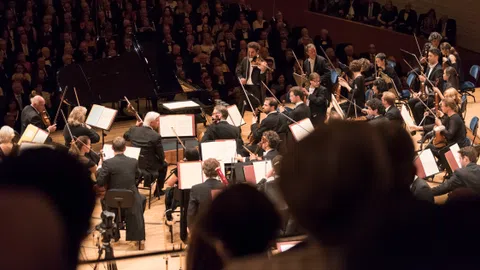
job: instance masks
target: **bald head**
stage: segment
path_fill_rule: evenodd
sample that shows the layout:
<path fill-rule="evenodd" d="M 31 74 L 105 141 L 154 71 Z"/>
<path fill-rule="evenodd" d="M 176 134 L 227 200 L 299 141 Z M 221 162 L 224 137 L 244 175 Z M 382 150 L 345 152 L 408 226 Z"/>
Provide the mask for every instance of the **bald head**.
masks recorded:
<path fill-rule="evenodd" d="M 45 101 L 43 97 L 38 95 L 31 98 L 31 104 L 36 110 L 40 112 L 44 110 L 45 110 Z"/>

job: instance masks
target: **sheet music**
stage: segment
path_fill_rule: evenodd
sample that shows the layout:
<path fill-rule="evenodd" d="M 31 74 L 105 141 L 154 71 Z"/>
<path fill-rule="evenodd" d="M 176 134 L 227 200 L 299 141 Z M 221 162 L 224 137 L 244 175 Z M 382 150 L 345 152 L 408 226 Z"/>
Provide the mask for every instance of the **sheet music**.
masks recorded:
<path fill-rule="evenodd" d="M 314 129 L 312 122 L 309 118 L 305 118 L 297 123 L 292 123 L 289 127 L 293 135 L 297 142 L 301 141 L 303 139 L 315 130 Z"/>
<path fill-rule="evenodd" d="M 230 105 L 232 106 L 228 106 L 227 108 L 229 115 L 227 119 L 227 122 L 231 125 L 236 126 L 238 127 L 243 125 L 246 123 L 242 117 L 237 105 Z"/>
<path fill-rule="evenodd" d="M 425 173 L 426 176 L 430 176 L 439 173 L 439 169 L 438 168 L 433 154 L 430 149 L 426 149 L 421 153 L 420 157 L 419 157 L 424 169 Z"/>
<path fill-rule="evenodd" d="M 401 115 L 405 123 L 407 128 L 411 126 L 415 126 L 415 123 L 413 119 L 410 114 L 405 105 L 402 105 L 401 111 Z"/>
<path fill-rule="evenodd" d="M 124 154 L 126 156 L 138 160 L 140 154 L 141 148 L 127 146 L 125 151 Z M 111 144 L 104 144 L 103 148 L 104 156 L 104 160 L 106 160 L 114 157 L 114 152 Z"/>
<path fill-rule="evenodd" d="M 462 168 L 461 161 L 460 163 L 461 158 L 459 153 L 460 149 L 459 145 L 457 143 L 451 146 L 450 145 L 450 150 L 452 153 L 456 161 L 459 168 Z"/>
<path fill-rule="evenodd" d="M 49 135 L 49 133 L 43 130 L 39 129 L 37 129 L 37 132 L 34 137 L 32 141 L 30 142 L 34 143 L 38 143 L 43 144 L 47 139 Z"/>
<path fill-rule="evenodd" d="M 214 158 L 224 163 L 229 163 L 236 162 L 235 158 L 236 154 L 237 145 L 235 140 L 223 140 L 221 141 L 207 142 L 201 143 L 202 155 L 202 160 L 205 160 L 209 158 Z"/>
<path fill-rule="evenodd" d="M 86 121 L 87 124 L 92 126 L 96 126 L 104 109 L 104 107 L 96 104 L 94 104 L 91 109 Z"/>
<path fill-rule="evenodd" d="M 336 112 L 340 115 L 343 120 L 345 117 L 345 115 L 343 111 L 337 101 L 335 96 L 332 94 L 330 95 L 332 95 L 331 99 L 333 107 L 334 107 Z"/>
<path fill-rule="evenodd" d="M 189 101 L 181 101 L 175 102 L 163 103 L 163 106 L 170 110 L 173 110 L 185 108 L 197 107 L 201 106 L 199 104 L 193 101 L 187 100 Z"/>
<path fill-rule="evenodd" d="M 202 161 L 195 161 L 193 162 L 179 162 L 177 166 L 178 170 L 179 184 L 179 189 L 191 189 L 195 185 L 203 182 Z"/>
<path fill-rule="evenodd" d="M 19 141 L 19 144 L 23 142 L 31 142 L 34 138 L 37 132 L 38 129 L 39 128 L 31 124 L 30 123 L 24 131 Z"/>
<path fill-rule="evenodd" d="M 290 249 L 299 243 L 299 241 L 291 241 L 289 242 L 277 242 L 277 249 L 281 252 L 282 252 L 286 251 Z"/>
<path fill-rule="evenodd" d="M 105 130 L 109 130 L 111 125 L 112 124 L 117 112 L 117 110 L 112 109 L 104 107 L 104 109 L 96 125 L 95 126 Z"/>
<path fill-rule="evenodd" d="M 257 183 L 260 181 L 264 178 L 266 179 L 267 178 L 267 174 L 270 170 L 272 167 L 271 161 L 269 160 L 267 161 L 257 161 L 252 163 L 254 167 L 255 178 Z"/>
<path fill-rule="evenodd" d="M 194 115 L 190 114 L 186 115 L 181 115 L 162 115 L 160 118 L 160 135 L 163 137 L 175 137 L 175 133 L 172 129 L 172 126 L 175 130 L 175 131 L 179 137 L 187 137 L 185 136 L 191 137 L 195 136 L 195 128 Z"/>

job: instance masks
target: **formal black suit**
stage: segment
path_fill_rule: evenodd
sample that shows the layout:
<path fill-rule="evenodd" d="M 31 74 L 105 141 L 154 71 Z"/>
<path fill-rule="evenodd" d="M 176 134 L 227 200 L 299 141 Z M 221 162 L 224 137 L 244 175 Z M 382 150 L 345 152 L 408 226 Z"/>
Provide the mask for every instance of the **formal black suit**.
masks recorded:
<path fill-rule="evenodd" d="M 272 149 L 267 152 L 265 152 L 263 156 L 263 160 L 273 160 L 278 154 L 279 156 L 279 152 L 275 149 Z"/>
<path fill-rule="evenodd" d="M 128 141 L 131 141 L 133 146 L 141 148 L 138 166 L 143 177 L 144 177 L 145 185 L 149 186 L 157 177 L 160 183 L 164 182 L 167 167 L 166 164 L 164 151 L 162 143 L 162 139 L 159 133 L 155 131 L 150 127 L 146 126 L 142 126 L 140 127 L 132 127 L 124 134 L 124 138 Z"/>
<path fill-rule="evenodd" d="M 31 124 L 41 129 L 46 130 L 47 130 L 47 126 L 43 123 L 42 119 L 39 113 L 35 108 L 30 105 L 24 107 L 21 114 L 21 122 L 22 124 L 21 129 L 21 133 L 23 133 L 29 124 Z"/>
<path fill-rule="evenodd" d="M 250 59 L 246 56 L 242 61 L 236 73 L 238 78 L 243 78 L 247 80 L 247 84 L 244 85 L 245 89 L 256 97 L 256 99 L 249 97 L 252 103 L 252 106 L 255 108 L 262 105 L 263 99 L 260 89 L 261 81 L 265 80 L 265 73 L 262 74 L 260 69 L 257 67 L 251 67 Z M 254 68 L 251 72 L 251 80 L 253 84 L 249 86 L 248 81 L 250 77 L 250 68 Z M 241 95 L 242 99 L 245 99 L 245 95 Z"/>
<path fill-rule="evenodd" d="M 446 180 L 443 183 L 436 187 L 432 188 L 432 192 L 434 196 L 442 195 L 452 191 L 457 188 L 466 187 L 464 188 L 469 188 L 478 194 L 480 193 L 480 166 L 474 163 L 469 163 L 466 167 L 457 169 L 450 178 Z"/>
<path fill-rule="evenodd" d="M 308 96 L 308 101 L 311 115 L 312 119 L 312 122 L 317 123 L 321 123 L 326 117 L 326 113 L 331 101 L 331 95 L 326 87 L 321 86 L 314 89 L 313 93 Z"/>
<path fill-rule="evenodd" d="M 255 124 L 251 125 L 251 131 L 254 138 L 254 144 L 258 143 L 261 139 L 264 132 L 271 130 L 275 131 L 278 135 L 285 134 L 288 130 L 286 118 L 276 111 L 274 111 L 266 115 L 266 117 L 261 121 L 260 125 Z"/>
<path fill-rule="evenodd" d="M 377 18 L 381 10 L 381 8 L 380 4 L 374 1 L 373 0 L 373 4 L 371 16 L 376 18 L 371 21 L 368 18 L 369 4 L 368 2 L 362 5 L 362 19 L 363 21 L 365 17 L 368 20 L 363 22 L 370 24 L 376 24 L 377 22 Z"/>
<path fill-rule="evenodd" d="M 434 203 L 434 197 L 431 189 L 425 180 L 418 178 L 416 178 L 412 184 L 411 183 L 410 190 L 411 192 L 416 199 L 431 202 L 429 203 Z"/>
<path fill-rule="evenodd" d="M 285 111 L 284 113 L 295 121 L 297 122 L 302 120 L 306 118 L 310 118 L 311 114 L 310 109 L 305 103 L 302 102 L 296 105 L 296 106 L 292 111 L 288 112 Z"/>
<path fill-rule="evenodd" d="M 241 147 L 243 144 L 241 137 L 240 129 L 238 127 L 231 125 L 226 121 L 220 121 L 219 123 L 210 125 L 205 132 L 202 138 L 201 142 L 205 142 L 218 140 L 235 139 L 237 142 L 237 147 Z"/>
<path fill-rule="evenodd" d="M 381 125 L 389 122 L 389 121 L 386 117 L 382 115 L 379 115 L 369 120 L 368 123 L 374 126 Z"/>
<path fill-rule="evenodd" d="M 322 83 L 326 83 L 331 80 L 330 79 L 330 72 L 328 68 L 327 62 L 325 58 L 321 56 L 317 55 L 314 62 L 313 70 L 312 71 L 311 66 L 309 58 L 306 59 L 303 63 L 303 70 L 307 76 L 314 72 L 318 73 L 321 77 L 321 81 Z"/>
<path fill-rule="evenodd" d="M 394 105 L 393 105 L 386 109 L 385 116 L 386 118 L 392 122 L 400 124 L 403 123 L 403 118 L 402 118 L 400 110 Z"/>
<path fill-rule="evenodd" d="M 410 34 L 414 31 L 415 31 L 417 23 L 417 15 L 416 11 L 412 10 L 408 11 L 407 13 L 405 9 L 402 9 L 399 13 L 398 18 L 396 22 L 397 26 L 397 31 L 404 33 Z M 405 19 L 405 15 L 408 14 L 408 16 L 406 20 Z"/>
<path fill-rule="evenodd" d="M 193 186 L 190 191 L 190 197 L 189 201 L 188 208 L 187 222 L 189 227 L 195 222 L 195 218 L 199 212 L 200 212 L 212 201 L 212 197 L 211 190 L 221 189 L 225 186 L 218 180 L 210 178 L 210 179 L 205 180 L 205 182 Z"/>
<path fill-rule="evenodd" d="M 123 154 L 117 154 L 112 158 L 104 161 L 102 167 L 98 170 L 97 183 L 100 186 L 107 186 L 108 188 L 107 192 L 112 189 L 126 189 L 131 190 L 134 194 L 135 201 L 133 207 L 125 211 L 125 218 L 127 226 L 126 231 L 126 241 L 138 241 L 145 240 L 145 230 L 144 217 L 143 215 L 146 203 L 146 197 L 140 194 L 136 186 L 136 176 L 138 164 L 137 160 L 126 156 Z"/>
<path fill-rule="evenodd" d="M 452 19 L 448 19 L 445 26 L 444 27 L 444 23 L 440 20 L 437 26 L 437 31 L 442 35 L 444 39 L 443 41 L 449 42 L 452 46 L 455 46 L 456 42 L 456 20 Z M 443 30 L 443 28 L 445 27 L 445 34 Z"/>
<path fill-rule="evenodd" d="M 100 141 L 100 136 L 94 129 L 90 129 L 86 127 L 83 125 L 77 125 L 75 126 L 68 124 L 73 136 L 76 137 L 83 136 L 87 136 L 89 137 L 92 144 L 97 143 Z M 63 131 L 64 141 L 65 139 L 65 144 L 68 148 L 70 146 L 72 138 L 71 139 L 70 133 L 67 128 L 66 126 Z"/>

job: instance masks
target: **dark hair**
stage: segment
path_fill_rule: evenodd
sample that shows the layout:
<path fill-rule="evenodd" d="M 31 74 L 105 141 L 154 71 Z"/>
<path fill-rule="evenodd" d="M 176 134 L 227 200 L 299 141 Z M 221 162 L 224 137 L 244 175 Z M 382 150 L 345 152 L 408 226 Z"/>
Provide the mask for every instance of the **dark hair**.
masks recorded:
<path fill-rule="evenodd" d="M 220 164 L 216 159 L 212 158 L 206 159 L 208 160 L 203 161 L 202 169 L 206 177 L 211 178 L 217 177 L 218 175 L 217 171 L 216 170 L 219 166 L 220 168 Z"/>
<path fill-rule="evenodd" d="M 255 42 L 250 42 L 247 44 L 247 48 L 251 48 L 255 50 L 255 51 L 259 51 L 260 47 L 259 43 Z"/>
<path fill-rule="evenodd" d="M 363 66 L 363 62 L 362 62 L 358 60 L 354 60 L 350 63 L 349 67 L 352 72 L 360 72 L 362 70 Z"/>
<path fill-rule="evenodd" d="M 459 78 L 458 73 L 454 67 L 450 66 L 448 66 L 445 70 L 446 73 L 448 77 L 447 83 L 448 83 L 454 88 L 458 91 L 459 89 Z"/>
<path fill-rule="evenodd" d="M 388 86 L 384 79 L 383 78 L 379 78 L 374 81 L 373 85 L 376 86 L 380 94 L 381 93 L 388 91 Z"/>
<path fill-rule="evenodd" d="M 300 87 L 299 86 L 295 86 L 291 88 L 290 91 L 291 92 L 296 96 L 300 97 L 301 100 L 305 99 L 304 98 L 304 93 Z"/>
<path fill-rule="evenodd" d="M 478 154 L 475 148 L 471 146 L 467 146 L 460 149 L 458 153 L 459 153 L 461 157 L 468 157 L 471 163 L 476 163 L 478 156 Z"/>
<path fill-rule="evenodd" d="M 276 109 L 278 107 L 278 103 L 276 99 L 272 97 L 266 97 L 265 100 L 266 101 L 268 102 L 269 106 L 273 106 Z"/>
<path fill-rule="evenodd" d="M 184 157 L 187 161 L 196 161 L 200 160 L 200 155 L 198 150 L 196 149 L 198 148 L 188 148 L 185 150 Z"/>
<path fill-rule="evenodd" d="M 383 206 L 380 202 L 387 199 L 392 187 L 392 182 L 389 163 L 384 148 L 379 145 L 380 137 L 368 124 L 342 121 L 333 121 L 327 126 L 318 126 L 315 131 L 298 143 L 284 155 L 280 175 L 279 186 L 293 216 L 304 229 L 318 241 L 327 246 L 333 246 L 346 245 L 352 239 L 367 232 L 369 226 Z M 318 177 L 318 171 L 322 171 L 322 177 Z M 317 154 L 322 151 L 322 155 Z M 349 155 L 344 154 L 348 151 Z"/>
<path fill-rule="evenodd" d="M 373 110 L 377 110 L 378 114 L 382 115 L 385 113 L 385 109 L 381 101 L 377 98 L 372 98 L 374 99 L 371 99 L 366 102 L 366 106 L 370 107 Z"/>
<path fill-rule="evenodd" d="M 280 143 L 280 138 L 278 134 L 274 131 L 270 130 L 271 131 L 265 131 L 262 136 L 267 140 L 269 147 L 273 149 L 277 149 L 277 148 Z"/>
<path fill-rule="evenodd" d="M 81 242 L 87 235 L 88 230 L 90 226 L 91 215 L 95 204 L 95 196 L 90 178 L 90 173 L 85 166 L 81 164 L 78 160 L 67 153 L 45 147 L 25 150 L 17 157 L 6 159 L 0 165 L 0 170 L 2 177 L 0 177 L 0 187 L 13 187 L 19 189 L 29 189 L 46 195 L 52 202 L 58 212 L 59 217 L 63 222 L 63 226 L 66 232 L 64 241 L 65 249 L 65 255 L 68 259 L 68 269 L 76 269 L 79 256 L 78 255 Z M 39 162 L 39 157 L 43 160 L 56 165 L 54 166 L 45 166 L 45 162 Z M 28 163 L 28 169 L 24 168 Z"/>
<path fill-rule="evenodd" d="M 112 148 L 114 152 L 124 152 L 126 149 L 126 142 L 124 138 L 120 137 L 115 137 L 112 142 Z"/>
<path fill-rule="evenodd" d="M 382 60 L 386 60 L 386 58 L 387 58 L 385 53 L 379 53 L 374 57 L 377 58 L 378 58 Z"/>
<path fill-rule="evenodd" d="M 216 106 L 215 106 L 214 110 L 218 111 L 220 113 L 223 120 L 227 119 L 229 115 L 228 111 L 226 107 L 222 105 L 218 105 Z"/>
<path fill-rule="evenodd" d="M 74 144 L 71 144 L 69 152 L 75 156 L 78 156 L 80 153 L 80 151 L 84 145 L 88 145 L 88 143 L 90 140 L 91 139 L 87 136 L 83 135 L 78 137 L 77 138 Z"/>
<path fill-rule="evenodd" d="M 431 48 L 430 47 L 429 52 L 437 56 L 438 57 L 440 57 L 442 55 L 440 50 L 437 48 Z"/>

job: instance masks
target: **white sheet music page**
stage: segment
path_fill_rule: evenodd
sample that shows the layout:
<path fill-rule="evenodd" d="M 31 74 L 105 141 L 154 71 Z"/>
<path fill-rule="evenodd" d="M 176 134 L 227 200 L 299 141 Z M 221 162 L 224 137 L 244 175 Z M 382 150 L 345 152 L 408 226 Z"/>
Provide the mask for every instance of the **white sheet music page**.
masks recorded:
<path fill-rule="evenodd" d="M 344 119 L 345 117 L 345 115 L 343 111 L 337 101 L 336 97 L 332 94 L 331 93 L 332 97 L 331 98 L 333 107 L 334 107 L 336 112 L 340 114 L 341 118 Z"/>
<path fill-rule="evenodd" d="M 33 143 L 37 143 L 44 144 L 47 139 L 49 135 L 49 133 L 41 129 L 38 129 L 38 130 L 34 137 L 32 141 Z"/>
<path fill-rule="evenodd" d="M 105 130 L 109 130 L 111 125 L 112 124 L 117 112 L 118 111 L 110 108 L 107 108 L 105 107 L 96 125 L 95 126 Z"/>
<path fill-rule="evenodd" d="M 229 163 L 236 162 L 235 158 L 236 154 L 237 145 L 235 140 L 220 140 L 222 141 L 207 142 L 201 143 L 202 155 L 202 160 L 205 160 L 209 158 L 214 158 L 224 163 Z"/>
<path fill-rule="evenodd" d="M 426 176 L 430 176 L 439 173 L 439 170 L 437 165 L 433 154 L 430 149 L 426 149 L 421 153 L 420 157 L 419 157 L 423 166 L 425 173 Z"/>
<path fill-rule="evenodd" d="M 227 122 L 231 125 L 236 126 L 238 127 L 243 125 L 246 123 L 242 117 L 237 105 L 230 105 L 232 106 L 228 106 L 227 108 L 229 115 L 227 119 Z"/>
<path fill-rule="evenodd" d="M 401 111 L 401 115 L 407 127 L 411 126 L 415 126 L 415 123 L 408 110 L 405 105 L 402 105 Z"/>
<path fill-rule="evenodd" d="M 199 104 L 193 101 L 187 100 L 189 101 L 181 101 L 175 102 L 163 103 L 163 106 L 170 110 L 174 110 L 178 109 L 195 107 L 199 107 Z"/>
<path fill-rule="evenodd" d="M 194 115 L 189 114 L 187 115 L 180 114 L 182 115 L 162 115 L 160 118 L 160 135 L 163 137 L 175 137 L 175 133 L 176 132 L 179 137 L 191 137 L 195 136 L 195 132 Z M 175 132 L 172 129 L 172 126 L 175 130 Z"/>
<path fill-rule="evenodd" d="M 450 150 L 451 150 L 454 157 L 456 161 L 459 168 L 462 168 L 460 160 L 461 160 L 460 153 L 459 155 L 460 148 L 458 144 L 457 143 L 455 144 L 451 146 L 450 145 Z"/>
<path fill-rule="evenodd" d="M 191 189 L 195 185 L 203 182 L 202 161 L 195 161 L 193 162 L 179 162 L 177 165 L 178 171 L 179 189 Z"/>
<path fill-rule="evenodd" d="M 124 154 L 125 156 L 136 159 L 138 160 L 140 153 L 141 148 L 127 146 L 125 151 Z M 114 157 L 114 152 L 111 144 L 104 144 L 103 149 L 102 148 L 104 155 L 104 160 L 106 160 Z"/>
<path fill-rule="evenodd" d="M 97 126 L 97 124 L 101 116 L 104 109 L 104 107 L 96 104 L 93 104 L 93 105 L 88 116 L 86 120 L 86 123 L 91 126 Z"/>
<path fill-rule="evenodd" d="M 272 168 L 271 161 L 269 160 L 267 161 L 257 161 L 252 163 L 254 167 L 255 178 L 257 183 L 263 179 L 264 177 L 265 179 L 267 178 L 267 174 L 270 170 Z"/>
<path fill-rule="evenodd" d="M 289 127 L 293 135 L 297 142 L 300 141 L 314 131 L 314 128 L 312 123 L 310 119 L 306 118 L 296 123 L 291 124 Z"/>

